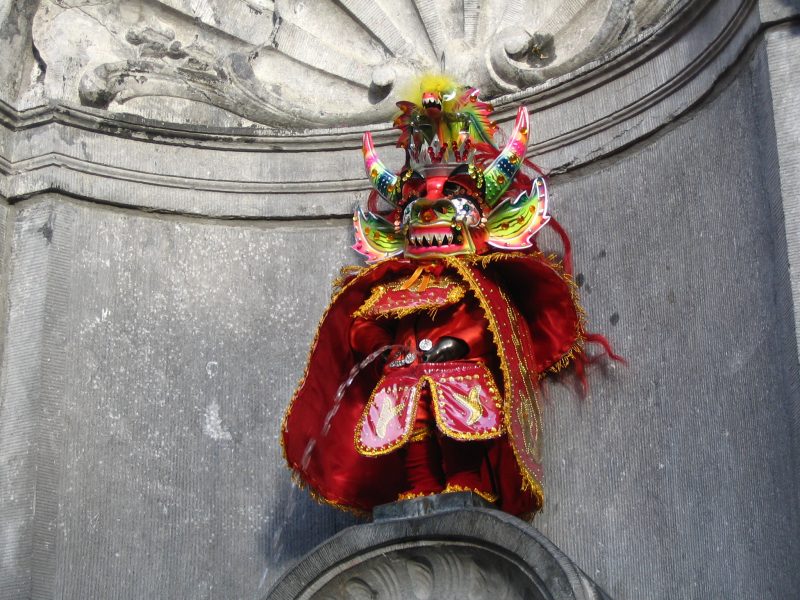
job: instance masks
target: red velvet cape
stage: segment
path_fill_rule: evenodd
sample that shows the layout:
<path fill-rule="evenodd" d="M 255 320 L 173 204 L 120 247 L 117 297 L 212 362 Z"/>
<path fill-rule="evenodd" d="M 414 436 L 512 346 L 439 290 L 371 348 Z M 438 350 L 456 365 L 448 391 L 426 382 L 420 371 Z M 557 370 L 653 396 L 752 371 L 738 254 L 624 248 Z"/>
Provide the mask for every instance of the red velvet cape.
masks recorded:
<path fill-rule="evenodd" d="M 497 381 L 503 391 L 506 435 L 489 443 L 486 477 L 491 477 L 500 498 L 498 502 L 501 509 L 512 514 L 526 514 L 540 509 L 543 499 L 538 445 L 541 426 L 536 398 L 538 377 L 548 370 L 558 370 L 580 352 L 584 338 L 582 311 L 577 303 L 571 278 L 553 261 L 539 253 L 499 252 L 483 256 L 461 256 L 438 259 L 448 274 L 463 282 L 479 302 L 491 332 L 500 366 Z M 354 311 L 361 307 L 375 284 L 412 274 L 420 262 L 408 259 L 388 259 L 363 269 L 343 281 L 322 318 L 311 349 L 306 370 L 283 421 L 282 440 L 286 461 L 303 483 L 307 484 L 318 499 L 341 508 L 365 512 L 380 504 L 394 501 L 406 487 L 401 453 L 397 452 L 370 458 L 357 453 L 354 442 L 358 420 L 383 368 L 379 360 L 361 371 L 346 391 L 338 409 L 329 422 L 329 431 L 323 433 L 340 384 L 346 380 L 357 361 L 348 341 Z"/>

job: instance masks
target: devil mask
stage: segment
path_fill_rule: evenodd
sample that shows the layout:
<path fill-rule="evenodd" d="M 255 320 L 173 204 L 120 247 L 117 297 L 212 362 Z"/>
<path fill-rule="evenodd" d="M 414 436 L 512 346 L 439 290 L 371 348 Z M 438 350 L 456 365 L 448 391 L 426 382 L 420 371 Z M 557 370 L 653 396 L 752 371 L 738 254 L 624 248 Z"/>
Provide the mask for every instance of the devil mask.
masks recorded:
<path fill-rule="evenodd" d="M 393 209 L 389 214 L 381 215 L 358 209 L 354 216 L 356 242 L 353 248 L 371 262 L 401 255 L 415 260 L 466 254 L 485 254 L 493 249 L 518 250 L 531 247 L 532 236 L 547 223 L 547 193 L 544 180 L 540 178 L 533 180 L 529 190 L 519 192 L 512 184 L 524 159 L 528 141 L 528 112 L 520 106 L 510 140 L 485 167 L 476 159 L 470 138 L 465 135 L 461 144 L 454 141 L 451 145 L 435 143 L 408 153 L 407 167 L 398 174 L 389 170 L 379 159 L 370 133 L 364 133 L 363 150 L 366 170 L 373 188 Z"/>

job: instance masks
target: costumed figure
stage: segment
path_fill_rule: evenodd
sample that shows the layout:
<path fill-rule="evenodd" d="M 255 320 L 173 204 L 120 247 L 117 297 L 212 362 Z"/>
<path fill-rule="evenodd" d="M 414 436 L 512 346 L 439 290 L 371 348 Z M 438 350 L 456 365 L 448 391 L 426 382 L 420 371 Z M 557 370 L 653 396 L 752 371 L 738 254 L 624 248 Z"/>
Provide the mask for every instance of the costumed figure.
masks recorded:
<path fill-rule="evenodd" d="M 574 363 L 580 377 L 589 358 L 582 350 L 586 342 L 599 342 L 607 353 L 612 353 L 603 337 L 586 333 L 571 274 L 568 238 L 548 213 L 546 181 L 523 172 L 535 167 L 525 159 L 529 135 L 528 111 L 520 106 L 510 138 L 499 148 L 494 143 L 497 126 L 489 119 L 493 107 L 478 100 L 478 90 L 459 87 L 442 75 L 422 79 L 413 101 L 399 102 L 400 112 L 395 121 L 407 162 L 399 172 L 390 171 L 379 159 L 369 132 L 363 136 L 365 168 L 374 189 L 367 212 L 359 208 L 354 215 L 355 250 L 367 258 L 368 267 L 346 269 L 319 326 L 305 373 L 283 422 L 283 444 L 288 465 L 319 499 L 339 507 L 368 512 L 376 505 L 406 498 L 457 491 L 472 491 L 508 512 L 519 515 L 535 513 L 543 503 L 539 454 L 541 423 L 537 400 L 540 378 Z M 560 234 L 566 249 L 561 262 L 538 250 L 533 236 L 548 224 Z M 391 207 L 389 213 L 377 214 L 380 198 Z"/>

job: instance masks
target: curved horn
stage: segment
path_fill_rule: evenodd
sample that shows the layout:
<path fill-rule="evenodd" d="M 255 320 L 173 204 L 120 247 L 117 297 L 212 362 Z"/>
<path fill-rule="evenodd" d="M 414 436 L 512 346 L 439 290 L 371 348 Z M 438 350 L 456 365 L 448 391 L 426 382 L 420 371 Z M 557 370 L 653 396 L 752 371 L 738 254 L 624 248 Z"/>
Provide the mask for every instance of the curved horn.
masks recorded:
<path fill-rule="evenodd" d="M 362 149 L 366 171 L 372 186 L 382 197 L 393 205 L 397 205 L 397 201 L 400 197 L 400 187 L 398 184 L 398 176 L 391 171 L 380 161 L 375 150 L 371 134 L 367 131 L 363 137 Z"/>
<path fill-rule="evenodd" d="M 526 154 L 529 135 L 529 121 L 527 108 L 520 105 L 517 115 L 513 131 L 509 141 L 506 146 L 493 162 L 484 170 L 485 188 L 485 196 L 488 206 L 494 207 L 497 201 L 508 188 L 523 163 Z"/>

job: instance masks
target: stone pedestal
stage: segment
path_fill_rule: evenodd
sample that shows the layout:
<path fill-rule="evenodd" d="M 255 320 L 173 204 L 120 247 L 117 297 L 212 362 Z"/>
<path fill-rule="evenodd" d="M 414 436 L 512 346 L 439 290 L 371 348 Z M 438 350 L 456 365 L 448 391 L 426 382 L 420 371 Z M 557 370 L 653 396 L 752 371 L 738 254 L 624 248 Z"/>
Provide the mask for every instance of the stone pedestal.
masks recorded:
<path fill-rule="evenodd" d="M 473 493 L 454 493 L 399 502 L 376 508 L 373 522 L 348 528 L 317 547 L 286 572 L 263 600 L 433 600 L 609 600 L 608 596 L 550 541 L 535 528 L 522 520 L 496 510 Z"/>

